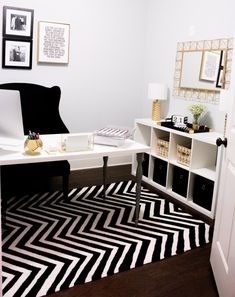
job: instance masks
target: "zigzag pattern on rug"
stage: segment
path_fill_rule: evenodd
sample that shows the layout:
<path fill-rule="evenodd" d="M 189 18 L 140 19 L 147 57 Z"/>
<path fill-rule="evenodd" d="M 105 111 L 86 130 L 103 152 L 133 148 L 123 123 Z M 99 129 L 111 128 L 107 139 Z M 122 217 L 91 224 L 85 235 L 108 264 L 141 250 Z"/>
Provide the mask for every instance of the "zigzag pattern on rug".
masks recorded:
<path fill-rule="evenodd" d="M 108 186 L 106 199 L 102 198 L 102 185 L 70 190 L 69 199 L 65 201 L 62 192 L 44 193 L 19 197 L 12 197 L 8 202 L 8 206 L 6 222 L 7 229 L 3 234 L 3 293 L 5 297 L 42 296 L 83 283 L 92 281 L 171 256 L 179 254 L 209 242 L 210 226 L 189 214 L 184 212 L 177 206 L 167 201 L 142 186 L 141 190 L 140 217 L 138 227 L 134 224 L 136 184 L 132 181 L 115 183 Z"/>

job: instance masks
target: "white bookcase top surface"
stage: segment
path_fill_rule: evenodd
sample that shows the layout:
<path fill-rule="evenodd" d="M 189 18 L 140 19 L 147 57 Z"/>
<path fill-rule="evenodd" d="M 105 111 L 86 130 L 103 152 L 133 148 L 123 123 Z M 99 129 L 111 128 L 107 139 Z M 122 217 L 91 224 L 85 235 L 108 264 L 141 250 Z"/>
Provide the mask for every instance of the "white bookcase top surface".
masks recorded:
<path fill-rule="evenodd" d="M 222 133 L 216 132 L 209 132 L 195 133 L 191 134 L 173 129 L 168 128 L 160 125 L 161 122 L 157 123 L 154 121 L 148 118 L 145 119 L 136 119 L 135 122 L 136 123 L 145 125 L 151 127 L 159 129 L 167 132 L 172 133 L 186 137 L 191 138 L 196 140 L 206 142 L 204 143 L 216 144 L 216 141 L 218 137 L 222 137 Z"/>

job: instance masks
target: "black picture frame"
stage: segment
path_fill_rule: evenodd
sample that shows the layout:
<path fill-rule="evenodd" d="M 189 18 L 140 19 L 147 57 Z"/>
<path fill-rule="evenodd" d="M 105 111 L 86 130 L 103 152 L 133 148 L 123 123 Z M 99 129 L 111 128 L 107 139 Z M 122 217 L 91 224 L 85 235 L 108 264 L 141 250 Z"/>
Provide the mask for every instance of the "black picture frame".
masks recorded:
<path fill-rule="evenodd" d="M 220 63 L 218 73 L 216 84 L 216 87 L 219 88 L 224 88 L 224 74 L 225 74 L 224 70 L 225 58 L 224 52 L 225 51 L 221 50 L 220 57 Z"/>
<path fill-rule="evenodd" d="M 33 33 L 34 10 L 30 9 L 20 8 L 8 6 L 3 6 L 3 37 L 8 38 L 32 39 Z"/>
<path fill-rule="evenodd" d="M 32 44 L 33 44 L 32 40 L 19 40 L 7 38 L 3 38 L 2 51 L 2 68 L 26 69 L 32 69 Z"/>

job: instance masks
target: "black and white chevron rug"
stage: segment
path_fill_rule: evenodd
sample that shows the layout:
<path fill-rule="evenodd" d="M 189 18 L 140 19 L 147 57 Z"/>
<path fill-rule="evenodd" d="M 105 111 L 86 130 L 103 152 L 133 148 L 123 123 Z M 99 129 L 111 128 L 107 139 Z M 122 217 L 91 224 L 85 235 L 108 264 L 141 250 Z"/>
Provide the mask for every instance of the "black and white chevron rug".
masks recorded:
<path fill-rule="evenodd" d="M 111 184 L 107 190 L 107 199 L 102 199 L 102 186 L 87 187 L 79 189 L 74 189 L 70 192 L 68 200 L 64 201 L 62 192 L 45 193 L 11 198 L 8 202 L 7 219 L 6 223 L 7 229 L 3 234 L 3 295 L 9 297 L 17 296 L 21 297 L 26 296 L 31 297 L 42 296 L 83 283 L 92 281 L 171 256 L 179 254 L 209 242 L 210 227 L 202 221 L 194 218 L 189 214 L 183 212 L 180 208 L 142 187 L 141 198 L 140 218 L 138 226 L 134 225 L 135 203 L 135 192 L 136 184 L 130 181 Z"/>

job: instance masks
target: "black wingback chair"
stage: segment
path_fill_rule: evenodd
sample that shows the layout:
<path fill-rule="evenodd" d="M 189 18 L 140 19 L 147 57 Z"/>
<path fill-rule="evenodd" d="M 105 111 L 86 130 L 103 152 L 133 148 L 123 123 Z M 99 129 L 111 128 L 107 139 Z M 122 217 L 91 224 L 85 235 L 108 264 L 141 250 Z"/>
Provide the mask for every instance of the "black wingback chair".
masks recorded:
<path fill-rule="evenodd" d="M 59 106 L 61 91 L 57 85 L 50 88 L 36 84 L 26 83 L 7 83 L 5 84 L 0 84 L 0 89 L 18 90 L 20 92 L 22 112 L 24 132 L 25 135 L 28 135 L 29 131 L 37 132 L 40 134 L 59 134 L 70 133 L 62 120 L 59 113 Z M 26 179 L 33 176 L 38 183 L 40 183 L 40 178 L 45 177 L 62 176 L 63 180 L 63 190 L 65 198 L 68 194 L 69 182 L 70 166 L 69 162 L 65 160 L 66 161 L 58 161 L 38 163 L 29 164 L 11 165 L 2 166 L 1 172 L 3 180 L 14 179 Z"/>

